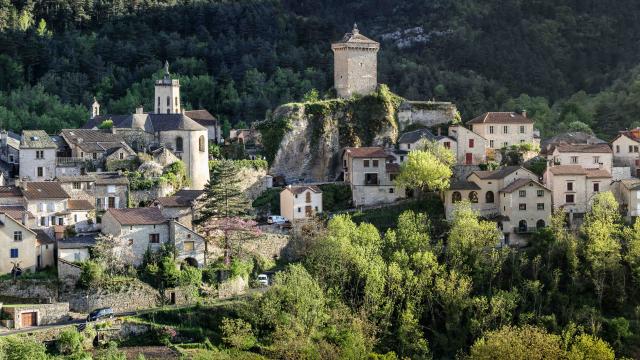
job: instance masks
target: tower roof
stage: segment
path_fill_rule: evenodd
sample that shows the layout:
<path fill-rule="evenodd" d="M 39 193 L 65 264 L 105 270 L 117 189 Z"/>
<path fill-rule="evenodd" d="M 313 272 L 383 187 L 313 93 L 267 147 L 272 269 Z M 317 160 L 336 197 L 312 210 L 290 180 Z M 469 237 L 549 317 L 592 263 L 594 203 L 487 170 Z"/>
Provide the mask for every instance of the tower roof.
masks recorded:
<path fill-rule="evenodd" d="M 353 45 L 360 47 L 365 46 L 363 47 L 379 48 L 379 43 L 373 40 L 368 38 L 360 33 L 356 23 L 351 32 L 347 32 L 342 38 L 342 39 L 332 44 L 332 48 L 343 47 Z"/>

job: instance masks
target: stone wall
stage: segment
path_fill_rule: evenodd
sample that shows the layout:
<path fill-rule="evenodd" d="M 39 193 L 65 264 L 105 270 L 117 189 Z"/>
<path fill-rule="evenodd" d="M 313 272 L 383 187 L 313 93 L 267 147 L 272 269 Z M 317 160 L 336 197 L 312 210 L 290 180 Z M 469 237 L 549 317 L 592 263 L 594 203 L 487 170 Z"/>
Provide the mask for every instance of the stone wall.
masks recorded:
<path fill-rule="evenodd" d="M 266 230 L 265 227 L 261 227 L 262 233 L 260 236 L 245 241 L 242 245 L 243 250 L 249 253 L 258 255 L 267 259 L 273 259 L 283 257 L 283 251 L 288 244 L 291 236 L 286 233 L 275 230 Z"/>
<path fill-rule="evenodd" d="M 218 289 L 218 297 L 221 299 L 226 299 L 238 295 L 244 294 L 248 288 L 248 280 L 240 276 L 230 279 L 225 281 L 219 284 Z"/>
<path fill-rule="evenodd" d="M 130 199 L 130 204 L 134 207 L 139 207 L 140 203 L 147 204 L 151 202 L 159 197 L 169 196 L 175 192 L 172 185 L 160 185 L 148 190 L 140 190 L 130 191 L 129 195 Z"/>
<path fill-rule="evenodd" d="M 245 192 L 245 194 L 251 201 L 255 200 L 258 196 L 268 188 L 269 184 L 271 178 L 267 176 L 267 172 L 266 169 L 261 169 L 257 170 L 253 168 L 243 167 L 238 174 L 238 178 L 242 179 L 239 185 L 240 189 Z"/>
<path fill-rule="evenodd" d="M 37 324 L 38 326 L 56 323 L 70 319 L 69 318 L 69 303 L 65 302 L 59 302 L 61 303 L 43 304 L 31 304 L 21 305 L 3 306 L 1 310 L 14 319 L 14 328 L 18 329 L 21 328 L 22 322 L 22 313 L 33 312 L 37 313 Z"/>
<path fill-rule="evenodd" d="M 613 167 L 612 170 L 612 181 L 616 181 L 624 179 L 628 179 L 632 178 L 631 173 L 631 167 L 627 166 L 623 166 L 625 167 Z"/>
<path fill-rule="evenodd" d="M 76 312 L 87 313 L 95 309 L 105 307 L 112 307 L 116 313 L 156 307 L 158 302 L 159 296 L 157 291 L 148 285 L 136 280 L 132 280 L 126 286 L 118 287 L 99 287 L 83 290 L 77 289 L 70 293 L 66 293 L 62 295 L 62 299 L 69 302 L 70 309 Z"/>
<path fill-rule="evenodd" d="M 69 262 L 59 258 L 57 268 L 58 266 L 58 278 L 62 285 L 66 287 L 73 288 L 79 279 L 82 271 L 80 266 Z"/>
<path fill-rule="evenodd" d="M 33 302 L 50 303 L 54 301 L 58 298 L 58 285 L 56 281 L 49 280 L 19 279 L 14 282 L 13 280 L 7 280 L 0 282 L 0 301 L 21 303 L 25 301 Z"/>
<path fill-rule="evenodd" d="M 419 124 L 427 127 L 431 127 L 437 125 L 451 123 L 458 115 L 456 106 L 449 102 L 414 101 L 406 101 L 401 104 L 397 114 L 399 128 L 401 131 L 411 124 Z"/>

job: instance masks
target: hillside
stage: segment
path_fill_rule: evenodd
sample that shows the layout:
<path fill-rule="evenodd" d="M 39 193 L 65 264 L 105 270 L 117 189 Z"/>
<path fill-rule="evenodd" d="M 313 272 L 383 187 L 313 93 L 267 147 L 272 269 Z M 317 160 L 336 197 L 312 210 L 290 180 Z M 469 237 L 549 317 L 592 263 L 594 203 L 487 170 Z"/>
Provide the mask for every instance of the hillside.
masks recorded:
<path fill-rule="evenodd" d="M 299 100 L 313 87 L 327 94 L 332 84 L 332 56 L 329 46 L 357 21 L 362 31 L 382 44 L 379 56 L 379 81 L 402 97 L 418 100 L 431 99 L 455 101 L 464 119 L 487 110 L 529 106 L 531 114 L 539 116 L 545 136 L 581 120 L 606 136 L 634 122 L 631 110 L 594 110 L 582 101 L 564 101 L 580 91 L 595 95 L 631 77 L 631 69 L 636 65 L 640 44 L 640 4 L 634 0 L 606 1 L 517 1 L 437 0 L 426 2 L 412 0 L 400 2 L 388 0 L 341 2 L 336 1 L 246 0 L 234 2 L 206 0 L 125 2 L 120 0 L 84 1 L 0 1 L 0 126 L 16 130 L 39 127 L 49 131 L 82 124 L 88 115 L 87 108 L 95 94 L 107 112 L 131 112 L 138 104 L 151 108 L 152 81 L 166 58 L 181 79 L 186 108 L 205 108 L 230 123 L 261 120 L 280 104 Z M 631 96 L 626 92 L 617 95 L 618 102 L 621 97 Z"/>

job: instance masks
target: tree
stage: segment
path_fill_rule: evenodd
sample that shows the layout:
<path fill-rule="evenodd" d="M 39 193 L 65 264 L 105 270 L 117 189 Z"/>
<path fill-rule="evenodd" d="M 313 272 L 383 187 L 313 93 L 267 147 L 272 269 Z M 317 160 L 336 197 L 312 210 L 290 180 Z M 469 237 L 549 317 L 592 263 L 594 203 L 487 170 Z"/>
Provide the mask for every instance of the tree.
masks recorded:
<path fill-rule="evenodd" d="M 569 360 L 581 360 L 585 359 L 594 360 L 611 360 L 615 359 L 615 353 L 608 343 L 596 337 L 586 334 L 581 334 L 574 339 L 566 358 Z"/>
<path fill-rule="evenodd" d="M 109 275 L 125 274 L 129 267 L 133 265 L 135 259 L 135 255 L 133 252 L 133 247 L 127 239 L 109 234 L 100 234 L 96 239 L 96 243 L 93 249 L 93 253 L 95 261 L 99 262 Z"/>
<path fill-rule="evenodd" d="M 213 167 L 209 183 L 205 187 L 205 195 L 203 199 L 199 204 L 201 215 L 195 222 L 202 223 L 211 218 L 225 218 L 237 216 L 241 216 L 247 214 L 250 208 L 250 204 L 244 193 L 240 188 L 240 184 L 241 180 L 238 175 L 239 170 L 233 161 L 227 160 L 219 160 Z"/>
<path fill-rule="evenodd" d="M 473 360 L 492 359 L 530 360 L 535 359 L 559 359 L 563 358 L 565 354 L 561 346 L 561 338 L 556 335 L 547 333 L 545 330 L 528 325 L 521 327 L 516 327 L 506 326 L 498 330 L 488 332 L 481 338 L 475 341 L 470 350 L 470 354 L 469 358 Z"/>
<path fill-rule="evenodd" d="M 234 319 L 224 318 L 220 327 L 222 334 L 222 340 L 229 346 L 242 350 L 247 350 L 254 346 L 257 342 L 257 341 L 254 335 L 250 324 L 241 319 Z"/>
<path fill-rule="evenodd" d="M 409 152 L 406 162 L 401 164 L 400 172 L 395 181 L 398 186 L 403 186 L 409 188 L 415 188 L 424 191 L 446 190 L 449 186 L 449 182 L 452 175 L 451 167 L 436 154 L 434 152 L 426 150 L 416 150 Z"/>
<path fill-rule="evenodd" d="M 624 239 L 626 244 L 626 253 L 625 251 L 624 259 L 631 270 L 631 274 L 636 285 L 640 285 L 640 220 L 637 217 L 632 227 L 628 227 L 624 229 L 622 239 Z"/>

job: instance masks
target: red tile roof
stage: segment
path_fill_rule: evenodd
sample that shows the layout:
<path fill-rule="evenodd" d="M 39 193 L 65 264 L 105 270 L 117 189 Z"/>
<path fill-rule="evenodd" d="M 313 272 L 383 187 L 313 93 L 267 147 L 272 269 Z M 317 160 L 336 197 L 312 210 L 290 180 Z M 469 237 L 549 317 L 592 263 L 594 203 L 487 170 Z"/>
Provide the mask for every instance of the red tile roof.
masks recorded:
<path fill-rule="evenodd" d="M 71 198 L 61 186 L 59 182 L 53 181 L 47 181 L 45 182 L 30 182 L 24 183 L 22 191 L 24 195 L 28 200 L 41 199 L 60 199 Z"/>
<path fill-rule="evenodd" d="M 112 209 L 108 209 L 107 213 L 111 214 L 121 225 L 152 225 L 165 223 L 167 220 L 162 214 L 159 208 L 155 207 L 146 207 L 142 208 Z"/>
<path fill-rule="evenodd" d="M 23 195 L 22 191 L 19 187 L 13 186 L 0 186 L 0 198 L 13 197 L 22 197 Z"/>
<path fill-rule="evenodd" d="M 548 167 L 548 171 L 555 175 L 586 175 L 586 171 L 585 170 L 582 166 L 578 165 L 560 165 L 556 166 Z"/>
<path fill-rule="evenodd" d="M 344 153 L 348 153 L 351 157 L 356 158 L 386 158 L 386 153 L 382 147 L 346 147 L 343 152 L 344 157 Z"/>
<path fill-rule="evenodd" d="M 531 119 L 526 117 L 521 114 L 513 112 L 487 112 L 467 122 L 467 124 L 479 124 L 483 123 L 500 124 L 532 124 L 535 122 Z"/>
<path fill-rule="evenodd" d="M 606 170 L 602 169 L 586 169 L 586 174 L 587 178 L 611 178 L 611 174 Z"/>
<path fill-rule="evenodd" d="M 94 206 L 87 200 L 68 200 L 68 206 L 67 206 L 69 210 L 93 210 Z"/>

